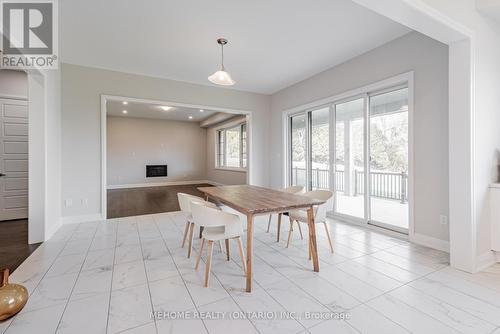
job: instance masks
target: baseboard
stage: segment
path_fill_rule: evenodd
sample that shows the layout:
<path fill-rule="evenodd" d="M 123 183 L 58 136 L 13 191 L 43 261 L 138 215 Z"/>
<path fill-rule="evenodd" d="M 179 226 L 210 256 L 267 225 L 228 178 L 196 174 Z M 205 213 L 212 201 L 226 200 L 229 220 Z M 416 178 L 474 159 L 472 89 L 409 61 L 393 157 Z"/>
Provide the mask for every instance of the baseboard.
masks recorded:
<path fill-rule="evenodd" d="M 131 184 L 115 185 L 111 185 L 107 186 L 107 190 L 118 189 L 136 188 L 151 187 L 167 186 L 184 185 L 201 184 L 204 183 L 213 184 L 217 182 L 215 182 L 207 180 L 187 180 L 183 181 L 171 181 L 155 182 L 147 183 Z M 221 184 L 216 184 L 219 185 Z"/>
<path fill-rule="evenodd" d="M 371 224 L 367 224 L 363 222 L 349 219 L 346 217 L 340 215 L 334 214 L 330 211 L 331 212 L 327 212 L 327 217 L 331 219 L 335 220 L 348 225 L 354 225 L 361 228 L 368 230 L 375 231 L 388 236 L 403 240 L 408 240 L 408 236 L 409 235 L 394 231 Z"/>
<path fill-rule="evenodd" d="M 61 224 L 71 224 L 96 221 L 103 220 L 104 220 L 101 214 L 100 213 L 96 214 L 92 214 L 76 216 L 70 216 L 62 217 L 61 220 Z"/>
<path fill-rule="evenodd" d="M 495 264 L 499 260 L 498 255 L 498 253 L 493 251 L 488 251 L 476 257 L 476 265 L 475 272 L 478 272 L 483 270 Z"/>
<path fill-rule="evenodd" d="M 57 222 L 50 230 L 46 231 L 44 238 L 46 242 L 47 241 L 57 232 L 57 230 L 62 226 L 62 222 L 60 218 Z"/>
<path fill-rule="evenodd" d="M 428 236 L 421 234 L 415 233 L 411 236 L 410 241 L 417 244 L 431 248 L 449 253 L 449 247 L 450 249 L 449 243 L 448 241 Z"/>

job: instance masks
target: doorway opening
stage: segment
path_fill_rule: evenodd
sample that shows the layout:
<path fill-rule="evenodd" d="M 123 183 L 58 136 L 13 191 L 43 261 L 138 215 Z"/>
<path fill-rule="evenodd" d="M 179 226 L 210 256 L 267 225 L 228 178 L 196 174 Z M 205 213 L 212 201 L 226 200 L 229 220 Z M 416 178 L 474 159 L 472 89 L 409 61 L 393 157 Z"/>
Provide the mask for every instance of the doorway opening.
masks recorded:
<path fill-rule="evenodd" d="M 183 192 L 201 196 L 197 189 L 201 186 L 227 184 L 248 184 L 251 179 L 251 112 L 203 105 L 191 105 L 165 101 L 151 100 L 117 96 L 101 96 L 102 177 L 102 219 L 172 211 L 178 211 L 177 192 Z M 161 175 L 149 176 L 147 170 L 151 167 L 162 171 Z"/>
<path fill-rule="evenodd" d="M 0 70 L 0 231 L 0 267 L 6 267 L 13 271 L 38 247 L 39 243 L 29 245 L 28 236 L 28 140 L 28 74 L 22 71 L 6 70 Z"/>

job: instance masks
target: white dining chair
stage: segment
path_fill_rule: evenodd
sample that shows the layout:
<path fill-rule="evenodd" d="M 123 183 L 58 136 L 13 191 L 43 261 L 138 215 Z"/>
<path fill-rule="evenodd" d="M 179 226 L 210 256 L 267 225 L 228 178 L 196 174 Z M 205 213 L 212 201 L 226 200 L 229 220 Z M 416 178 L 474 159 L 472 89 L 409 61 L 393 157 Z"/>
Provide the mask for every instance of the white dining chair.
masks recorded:
<path fill-rule="evenodd" d="M 183 248 L 187 238 L 188 240 L 188 258 L 190 258 L 192 250 L 193 237 L 195 225 L 195 223 L 192 217 L 191 208 L 191 202 L 199 202 L 204 203 L 205 201 L 203 198 L 196 196 L 184 193 L 177 193 L 180 210 L 186 215 L 186 223 L 184 231 L 183 238 L 181 246 Z M 210 202 L 206 205 L 216 208 L 216 205 Z"/>
<path fill-rule="evenodd" d="M 304 193 L 303 195 L 317 200 L 325 201 L 325 203 L 313 207 L 314 215 L 314 224 L 322 223 L 325 229 L 331 253 L 333 253 L 333 246 L 328 226 L 326 219 L 326 215 L 327 209 L 332 207 L 334 193 L 330 191 L 324 190 L 315 190 Z M 290 226 L 287 243 L 286 247 L 289 247 L 293 231 L 293 227 L 295 223 L 300 227 L 300 223 L 307 223 L 307 210 L 300 209 L 302 210 L 293 210 L 289 212 Z M 309 260 L 311 257 L 311 244 L 309 239 L 308 245 L 309 253 Z"/>
<path fill-rule="evenodd" d="M 305 187 L 301 186 L 291 186 L 286 188 L 279 190 L 286 193 L 296 194 L 299 194 L 303 192 Z M 282 213 L 278 213 L 277 237 L 277 242 L 279 242 L 280 237 Z M 266 233 L 269 233 L 272 218 L 272 214 L 269 215 L 267 230 L 266 229 Z M 303 237 L 302 234 L 300 227 L 299 228 L 301 238 Z"/>
<path fill-rule="evenodd" d="M 214 241 L 220 241 L 225 240 L 227 261 L 230 261 L 230 250 L 229 239 L 236 239 L 238 244 L 240 256 L 242 264 L 243 272 L 246 273 L 246 264 L 241 237 L 243 234 L 243 226 L 239 216 L 234 214 L 219 210 L 207 205 L 208 202 L 191 202 L 192 217 L 195 223 L 203 228 L 201 244 L 195 266 L 195 270 L 198 270 L 199 265 L 205 241 L 208 241 L 208 251 L 205 272 L 205 287 L 208 287 L 211 268 L 213 245 Z"/>

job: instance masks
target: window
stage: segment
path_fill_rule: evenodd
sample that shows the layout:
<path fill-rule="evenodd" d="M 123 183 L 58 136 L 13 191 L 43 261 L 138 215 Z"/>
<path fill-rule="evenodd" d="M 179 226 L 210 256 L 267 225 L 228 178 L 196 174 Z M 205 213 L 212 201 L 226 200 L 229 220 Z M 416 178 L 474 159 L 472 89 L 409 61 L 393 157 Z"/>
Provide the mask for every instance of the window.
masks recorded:
<path fill-rule="evenodd" d="M 247 164 L 247 145 L 246 122 L 238 125 L 218 130 L 217 131 L 217 167 L 230 168 L 246 168 Z"/>

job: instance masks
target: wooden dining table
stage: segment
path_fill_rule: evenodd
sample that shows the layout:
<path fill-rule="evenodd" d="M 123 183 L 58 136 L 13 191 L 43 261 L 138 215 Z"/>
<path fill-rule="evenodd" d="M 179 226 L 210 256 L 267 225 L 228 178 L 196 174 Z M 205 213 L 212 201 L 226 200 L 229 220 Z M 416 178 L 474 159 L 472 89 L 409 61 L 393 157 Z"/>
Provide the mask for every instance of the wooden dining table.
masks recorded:
<path fill-rule="evenodd" d="M 232 185 L 230 186 L 199 187 L 198 190 L 205 194 L 206 198 L 214 200 L 223 204 L 247 216 L 247 237 L 246 250 L 247 254 L 246 291 L 251 293 L 252 289 L 253 231 L 254 217 L 258 215 L 267 215 L 275 213 L 279 214 L 281 219 L 281 214 L 296 209 L 307 209 L 307 220 L 313 267 L 314 272 L 319 272 L 319 265 L 313 207 L 326 202 L 305 196 L 287 193 L 272 189 L 257 186 L 245 185 Z"/>

